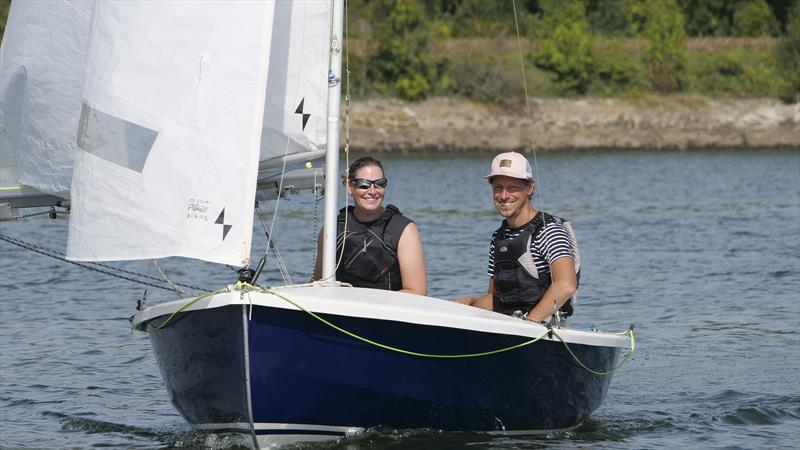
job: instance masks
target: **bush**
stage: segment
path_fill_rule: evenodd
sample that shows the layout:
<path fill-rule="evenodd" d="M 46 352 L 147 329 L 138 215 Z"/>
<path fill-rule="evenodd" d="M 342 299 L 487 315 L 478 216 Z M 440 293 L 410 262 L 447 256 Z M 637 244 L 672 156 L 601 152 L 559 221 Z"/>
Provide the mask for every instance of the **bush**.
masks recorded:
<path fill-rule="evenodd" d="M 686 35 L 683 26 L 683 17 L 674 0 L 660 0 L 647 3 L 648 9 L 647 21 L 644 27 L 643 34 L 646 40 L 644 55 L 644 62 L 648 66 L 651 85 L 655 90 L 666 93 L 680 90 L 680 79 L 685 65 L 686 57 L 685 47 Z"/>
<path fill-rule="evenodd" d="M 590 84 L 593 67 L 590 46 L 591 38 L 585 23 L 575 22 L 570 24 L 558 26 L 555 31 L 552 39 L 544 42 L 541 49 L 534 57 L 535 64 L 542 69 L 551 72 L 554 83 L 561 93 L 566 95 L 575 94 L 585 95 Z"/>
<path fill-rule="evenodd" d="M 766 97 L 778 95 L 780 83 L 779 72 L 775 70 L 776 62 L 773 55 L 756 50 L 740 49 L 734 49 L 721 52 L 692 55 L 687 65 L 686 84 L 686 90 L 690 92 L 717 97 Z"/>
<path fill-rule="evenodd" d="M 776 50 L 776 55 L 778 70 L 781 76 L 780 87 L 780 97 L 787 102 L 796 102 L 800 101 L 800 2 L 795 2 L 794 6 L 790 14 L 790 18 L 787 24 L 787 34 L 781 41 Z"/>
<path fill-rule="evenodd" d="M 516 45 L 510 46 L 508 39 L 496 38 L 485 43 L 456 46 L 448 53 L 448 76 L 452 82 L 450 92 L 459 96 L 480 102 L 508 105 L 524 104 L 524 88 L 519 53 Z M 525 74 L 529 94 L 543 95 L 550 92 L 551 87 L 546 74 L 537 68 L 526 65 Z M 529 63 L 531 59 L 528 55 L 525 62 Z"/>
<path fill-rule="evenodd" d="M 646 71 L 640 56 L 626 49 L 621 39 L 594 39 L 591 50 L 594 69 L 594 74 L 588 94 L 599 96 L 613 96 L 640 90 L 646 85 Z"/>
<path fill-rule="evenodd" d="M 449 81 L 442 75 L 446 65 L 446 59 L 429 54 L 428 43 L 433 29 L 430 22 L 426 20 L 423 5 L 418 2 L 407 2 L 403 0 L 382 0 L 374 5 L 375 20 L 381 19 L 383 26 L 374 28 L 373 42 L 377 42 L 377 46 L 368 58 L 366 76 L 378 93 L 389 95 L 395 95 L 408 100 L 421 100 L 436 90 L 445 89 Z"/>
<path fill-rule="evenodd" d="M 779 28 L 778 22 L 769 7 L 765 0 L 751 0 L 741 4 L 741 6 L 734 11 L 733 22 L 731 31 L 734 36 L 772 36 L 777 35 Z"/>

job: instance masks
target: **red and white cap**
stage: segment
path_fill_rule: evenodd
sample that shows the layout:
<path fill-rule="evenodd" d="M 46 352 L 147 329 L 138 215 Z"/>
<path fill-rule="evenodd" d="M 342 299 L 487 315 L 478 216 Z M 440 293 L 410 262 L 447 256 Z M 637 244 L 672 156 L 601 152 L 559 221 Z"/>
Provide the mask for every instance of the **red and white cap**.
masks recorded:
<path fill-rule="evenodd" d="M 533 176 L 531 167 L 527 159 L 522 155 L 516 152 L 506 152 L 496 156 L 493 161 L 491 167 L 491 173 L 483 177 L 488 179 L 498 175 L 527 180 L 532 180 Z"/>

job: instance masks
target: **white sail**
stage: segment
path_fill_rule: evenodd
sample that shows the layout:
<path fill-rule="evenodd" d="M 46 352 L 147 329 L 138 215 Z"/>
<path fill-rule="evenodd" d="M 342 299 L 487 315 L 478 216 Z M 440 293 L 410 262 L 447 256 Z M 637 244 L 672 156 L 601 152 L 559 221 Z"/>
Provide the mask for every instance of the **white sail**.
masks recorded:
<path fill-rule="evenodd" d="M 26 0 L 12 3 L 0 53 L 0 202 L 10 202 L 15 207 L 40 206 L 53 203 L 54 198 L 42 194 L 50 194 L 64 199 L 69 197 L 73 154 L 76 148 L 76 135 L 81 106 L 81 92 L 91 17 L 94 1 L 82 1 Z"/>
<path fill-rule="evenodd" d="M 181 256 L 234 265 L 249 263 L 255 190 L 266 89 L 275 2 L 203 2 L 161 1 L 157 2 L 99 2 L 95 9 L 89 43 L 84 97 L 72 185 L 72 211 L 67 255 L 72 260 L 122 260 Z"/>
<path fill-rule="evenodd" d="M 329 55 L 332 5 L 331 1 L 278 1 L 275 10 L 275 25 L 272 30 L 273 42 L 271 51 L 261 148 L 262 167 L 282 166 L 284 156 L 288 156 L 288 162 L 324 156 L 326 138 Z"/>

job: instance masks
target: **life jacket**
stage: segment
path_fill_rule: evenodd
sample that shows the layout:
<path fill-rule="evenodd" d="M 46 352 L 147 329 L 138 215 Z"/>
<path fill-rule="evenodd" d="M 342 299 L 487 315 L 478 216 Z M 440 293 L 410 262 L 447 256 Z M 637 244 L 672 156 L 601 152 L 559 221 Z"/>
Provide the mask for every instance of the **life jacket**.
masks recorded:
<path fill-rule="evenodd" d="M 400 290 L 403 286 L 397 254 L 398 244 L 402 233 L 411 220 L 403 216 L 395 205 L 387 205 L 381 217 L 372 222 L 364 223 L 357 221 L 353 213 L 355 207 L 351 206 L 341 209 L 338 216 L 337 236 L 337 259 L 342 250 L 342 244 L 344 244 L 344 252 L 338 264 L 336 272 L 337 280 L 361 287 L 390 290 Z M 347 232 L 343 229 L 347 217 Z"/>
<path fill-rule="evenodd" d="M 559 223 L 565 228 L 570 239 L 575 263 L 576 275 L 579 281 L 580 275 L 580 256 L 573 230 L 569 221 L 543 212 L 538 212 L 532 220 L 522 227 L 519 235 L 513 238 L 505 238 L 509 227 L 505 219 L 497 231 L 495 243 L 493 280 L 494 279 L 493 311 L 511 315 L 518 310 L 527 313 L 537 305 L 552 282 L 551 273 L 540 273 L 537 269 L 530 251 L 531 243 L 544 227 L 546 223 Z M 574 313 L 575 295 L 559 308 L 563 319 Z"/>

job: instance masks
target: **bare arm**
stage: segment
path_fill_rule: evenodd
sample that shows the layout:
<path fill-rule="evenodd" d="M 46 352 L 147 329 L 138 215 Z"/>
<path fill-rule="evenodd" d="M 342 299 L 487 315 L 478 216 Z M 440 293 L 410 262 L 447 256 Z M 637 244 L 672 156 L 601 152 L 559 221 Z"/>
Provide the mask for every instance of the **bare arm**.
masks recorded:
<path fill-rule="evenodd" d="M 422 244 L 416 224 L 412 222 L 405 227 L 398 243 L 398 258 L 402 280 L 402 288 L 400 291 L 412 293 L 420 295 L 427 295 L 427 277 L 423 249 Z"/>
<path fill-rule="evenodd" d="M 489 286 L 487 292 L 481 296 L 475 297 L 468 296 L 455 300 L 458 303 L 464 304 L 472 306 L 489 310 L 493 310 L 493 306 L 494 284 L 493 279 L 494 278 L 490 277 L 489 282 Z"/>
<path fill-rule="evenodd" d="M 554 261 L 550 266 L 552 279 L 552 283 L 536 306 L 528 313 L 528 320 L 539 322 L 546 320 L 556 312 L 575 292 L 577 288 L 577 279 L 575 271 L 573 258 L 569 257 L 563 257 Z"/>

